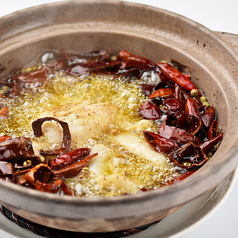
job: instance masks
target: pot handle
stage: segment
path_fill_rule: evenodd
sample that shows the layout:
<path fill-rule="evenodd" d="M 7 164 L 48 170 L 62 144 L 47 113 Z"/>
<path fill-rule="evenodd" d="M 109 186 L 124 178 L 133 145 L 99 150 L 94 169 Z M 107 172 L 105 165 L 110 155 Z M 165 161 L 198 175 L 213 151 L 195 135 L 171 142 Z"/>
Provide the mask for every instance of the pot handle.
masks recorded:
<path fill-rule="evenodd" d="M 238 52 L 238 35 L 230 33 L 222 32 L 215 32 L 217 35 L 233 47 L 236 52 L 237 54 Z"/>

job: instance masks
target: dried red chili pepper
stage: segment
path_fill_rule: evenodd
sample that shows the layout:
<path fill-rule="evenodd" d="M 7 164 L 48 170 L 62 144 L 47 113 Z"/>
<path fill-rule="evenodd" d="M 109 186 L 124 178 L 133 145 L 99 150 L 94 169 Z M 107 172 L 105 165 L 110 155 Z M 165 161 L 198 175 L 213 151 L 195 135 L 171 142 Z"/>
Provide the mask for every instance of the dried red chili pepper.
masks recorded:
<path fill-rule="evenodd" d="M 161 136 L 155 133 L 147 131 L 143 131 L 144 135 L 145 138 L 148 143 L 153 149 L 162 153 L 170 154 L 172 152 L 176 150 L 180 147 L 179 144 L 174 141 Z"/>
<path fill-rule="evenodd" d="M 173 89 L 169 88 L 162 88 L 158 90 L 151 94 L 149 97 L 151 99 L 158 97 L 167 98 L 173 97 L 174 92 Z"/>
<path fill-rule="evenodd" d="M 166 123 L 166 125 L 173 126 L 175 126 L 179 128 L 184 129 L 187 125 L 187 123 L 186 118 L 184 113 L 181 109 L 181 105 L 179 101 L 173 98 L 168 98 L 170 99 L 163 100 L 165 101 L 161 104 L 166 107 L 168 111 L 167 112 L 167 118 L 165 119 Z"/>
<path fill-rule="evenodd" d="M 83 75 L 87 73 L 105 73 L 109 74 L 113 72 L 114 71 L 117 71 L 117 67 L 118 69 L 121 65 L 121 62 L 119 61 L 97 61 L 99 62 L 87 63 L 79 63 L 71 65 L 68 68 L 67 66 L 66 72 L 68 75 L 72 75 L 77 76 Z M 116 67 L 116 70 L 115 69 Z"/>
<path fill-rule="evenodd" d="M 213 138 L 206 141 L 200 145 L 201 149 L 206 153 L 208 152 L 217 144 L 222 140 L 224 134 L 222 131 L 219 135 Z"/>
<path fill-rule="evenodd" d="M 61 69 L 64 69 L 65 65 L 65 63 L 62 59 L 58 59 L 57 61 L 47 65 L 43 66 L 40 68 L 34 71 L 27 72 L 20 74 L 13 74 L 11 78 L 15 81 L 18 82 L 22 83 L 24 85 L 30 84 L 34 84 L 38 83 L 38 87 L 39 86 L 48 81 L 49 77 L 49 74 Z"/>
<path fill-rule="evenodd" d="M 59 58 L 56 62 L 53 62 L 49 64 L 43 66 L 44 69 L 50 74 L 56 71 L 58 71 L 64 69 L 67 64 L 66 63 L 63 59 Z"/>
<path fill-rule="evenodd" d="M 110 67 L 112 70 L 114 67 L 118 67 L 118 69 L 120 65 L 121 67 L 121 62 L 119 61 L 100 61 L 86 65 L 91 69 L 93 69 L 92 72 L 97 72 L 97 70 L 103 69 L 109 71 L 110 71 Z"/>
<path fill-rule="evenodd" d="M 164 118 L 163 124 L 170 126 L 174 126 L 178 127 L 177 124 L 177 118 L 174 116 L 170 114 L 168 114 L 165 119 Z"/>
<path fill-rule="evenodd" d="M 44 164 L 38 164 L 38 165 L 31 169 L 26 171 L 26 173 L 23 173 L 23 177 L 18 175 L 18 183 L 28 183 L 29 185 L 37 190 L 47 192 L 53 193 L 57 193 L 62 189 L 65 194 L 73 196 L 74 194 L 73 192 L 62 179 L 56 176 L 55 175 L 48 165 Z M 17 176 L 16 174 L 15 177 Z"/>
<path fill-rule="evenodd" d="M 20 95 L 21 88 L 20 87 L 16 81 L 11 79 L 10 77 L 10 79 L 6 79 L 1 81 L 0 84 L 0 88 L 4 87 L 2 86 L 6 86 L 10 89 L 8 91 L 7 89 L 4 93 L 0 94 L 1 99 L 3 96 L 7 98 L 13 98 Z"/>
<path fill-rule="evenodd" d="M 169 126 L 176 126 L 176 127 L 181 129 L 185 129 L 185 128 L 187 125 L 186 118 L 183 112 L 176 112 L 178 113 L 174 113 L 168 114 L 164 121 L 166 122 L 165 124 Z"/>
<path fill-rule="evenodd" d="M 21 87 L 16 83 L 14 83 L 12 89 L 10 90 L 10 94 L 7 96 L 10 98 L 12 98 L 20 95 Z"/>
<path fill-rule="evenodd" d="M 98 153 L 95 153 L 78 162 L 71 165 L 69 165 L 69 166 L 59 170 L 55 170 L 54 173 L 56 175 L 61 176 L 65 178 L 70 178 L 74 177 L 79 174 L 83 167 L 85 167 L 89 162 L 92 158 L 98 155 Z"/>
<path fill-rule="evenodd" d="M 186 117 L 184 113 L 183 112 L 179 112 L 174 115 L 175 116 L 177 121 L 176 126 L 177 127 L 181 129 L 185 129 L 186 125 Z"/>
<path fill-rule="evenodd" d="M 191 79 L 191 75 L 187 74 L 182 74 L 189 79 Z"/>
<path fill-rule="evenodd" d="M 158 63 L 157 65 L 162 74 L 167 78 L 171 80 L 175 83 L 179 85 L 185 89 L 189 91 L 190 91 L 193 89 L 197 89 L 195 85 L 192 82 L 192 81 L 182 74 L 177 70 L 171 66 L 171 65 L 167 63 L 161 62 L 162 63 Z"/>
<path fill-rule="evenodd" d="M 192 142 L 195 144 L 200 145 L 201 143 L 200 139 L 197 137 L 193 135 L 182 129 L 180 129 L 176 127 L 164 125 L 163 126 L 159 128 L 159 135 L 168 139 L 174 140 L 175 141 L 181 144 L 186 144 L 184 143 Z"/>
<path fill-rule="evenodd" d="M 0 109 L 0 119 L 3 119 L 8 117 L 9 113 L 8 107 L 2 107 L 4 108 Z"/>
<path fill-rule="evenodd" d="M 150 60 L 138 55 L 134 55 L 124 50 L 123 50 L 121 51 L 120 51 L 117 57 L 117 60 L 123 62 L 123 68 L 127 69 L 132 68 L 138 68 L 142 70 L 148 70 L 155 69 L 156 65 L 155 63 L 154 63 Z"/>
<path fill-rule="evenodd" d="M 39 164 L 34 167 L 27 172 L 24 177 L 27 182 L 28 183 L 32 186 L 35 186 L 35 183 L 37 180 L 44 183 L 48 183 L 50 179 L 51 179 L 54 174 L 54 173 L 48 165 L 44 164 L 40 163 L 42 164 Z"/>
<path fill-rule="evenodd" d="M 200 115 L 199 110 L 196 103 L 195 102 L 192 98 L 188 98 L 186 101 L 185 108 L 185 115 L 189 115 L 187 114 L 194 116 L 198 119 L 201 120 L 201 116 Z"/>
<path fill-rule="evenodd" d="M 46 121 L 53 121 L 51 120 L 58 122 L 61 126 L 63 130 L 63 140 L 62 145 L 60 149 L 54 149 L 49 151 L 45 151 L 41 150 L 41 154 L 46 155 L 55 155 L 60 154 L 66 152 L 70 150 L 71 140 L 71 135 L 69 130 L 68 123 L 61 121 L 56 118 L 52 117 L 47 117 L 43 118 L 40 118 L 32 122 L 32 128 L 35 136 L 38 137 L 42 136 L 43 132 L 42 131 L 42 124 Z"/>
<path fill-rule="evenodd" d="M 12 164 L 4 161 L 0 161 L 0 177 L 7 175 L 13 175 L 14 171 L 14 169 Z"/>
<path fill-rule="evenodd" d="M 193 96 L 192 98 L 196 104 L 198 108 L 202 107 L 203 105 L 199 97 L 197 96 Z"/>
<path fill-rule="evenodd" d="M 187 99 L 191 97 L 186 91 L 176 84 L 175 85 L 174 92 L 175 98 L 180 104 L 182 109 L 184 110 Z"/>
<path fill-rule="evenodd" d="M 218 136 L 219 132 L 218 123 L 215 119 L 212 124 L 208 130 L 207 134 L 207 138 L 210 139 L 211 139 Z"/>
<path fill-rule="evenodd" d="M 87 53 L 84 53 L 83 55 L 85 59 L 86 56 L 86 58 L 90 57 L 92 60 L 92 57 L 96 58 L 95 57 L 97 58 L 93 60 L 97 61 L 108 60 L 109 60 L 111 56 L 111 51 L 108 47 L 106 51 L 104 50 L 97 50 L 91 51 Z"/>
<path fill-rule="evenodd" d="M 35 71 L 31 72 L 23 73 L 18 75 L 14 75 L 11 77 L 15 80 L 17 80 L 24 84 L 24 85 L 28 83 L 31 84 L 39 83 L 39 82 L 43 84 L 45 82 L 49 79 L 49 75 L 47 71 L 46 71 L 44 67 L 41 68 Z"/>
<path fill-rule="evenodd" d="M 74 196 L 75 196 L 75 194 L 73 190 L 74 189 L 72 189 L 68 186 L 64 180 L 62 180 L 62 182 L 61 187 L 65 195 Z"/>
<path fill-rule="evenodd" d="M 5 135 L 1 136 L 0 137 L 0 142 L 2 142 L 6 140 L 12 139 L 12 137 Z"/>
<path fill-rule="evenodd" d="M 90 69 L 86 67 L 82 66 L 79 65 L 79 64 L 76 64 L 72 65 L 68 67 L 67 68 L 65 72 L 69 75 L 78 76 L 79 76 L 83 75 L 91 71 L 90 70 Z"/>
<path fill-rule="evenodd" d="M 139 78 L 141 77 L 141 70 L 138 68 L 134 68 L 130 69 L 126 69 L 128 70 L 123 69 L 121 70 L 119 69 L 118 71 L 114 72 L 116 76 L 132 77 Z"/>
<path fill-rule="evenodd" d="M 194 116 L 195 115 L 188 114 L 186 115 L 187 125 L 187 132 L 189 132 L 191 134 L 195 135 L 200 129 L 202 125 L 202 124 L 201 120 Z"/>
<path fill-rule="evenodd" d="M 126 62 L 127 58 L 132 55 L 131 53 L 125 50 L 121 50 L 118 55 L 117 58 L 117 60 L 124 62 Z"/>
<path fill-rule="evenodd" d="M 164 100 L 164 101 L 162 105 L 167 107 L 170 114 L 174 115 L 179 112 L 181 113 L 181 104 L 177 100 L 173 98 L 171 98 Z"/>
<path fill-rule="evenodd" d="M 161 116 L 161 112 L 159 108 L 153 103 L 151 101 L 147 101 L 147 102 L 141 105 L 139 109 L 139 112 L 142 117 L 147 119 L 156 120 L 160 118 Z"/>
<path fill-rule="evenodd" d="M 86 157 L 90 154 L 91 149 L 87 148 L 79 148 L 81 149 L 76 149 L 60 155 L 50 161 L 50 167 L 54 170 L 60 169 L 65 167 L 85 158 Z"/>
<path fill-rule="evenodd" d="M 62 49 L 59 54 L 61 58 L 62 59 L 68 61 L 69 65 L 73 64 L 78 63 L 78 61 L 83 59 L 85 61 L 88 63 L 91 63 L 104 60 L 109 60 L 110 58 L 111 53 L 110 49 L 107 49 L 107 51 L 103 50 L 94 50 L 89 52 L 83 53 L 65 52 L 62 51 L 65 49 Z"/>
<path fill-rule="evenodd" d="M 146 96 L 150 96 L 151 92 L 153 89 L 153 85 L 147 84 L 142 84 L 141 87 L 142 91 Z"/>
<path fill-rule="evenodd" d="M 205 111 L 202 115 L 201 113 L 201 119 L 205 127 L 209 128 L 212 124 L 213 120 L 214 122 L 215 114 L 214 107 L 212 106 L 207 109 Z"/>
<path fill-rule="evenodd" d="M 24 170 L 16 171 L 13 175 L 13 182 L 19 185 L 24 186 L 28 183 L 27 182 L 25 178 L 26 172 L 27 174 L 30 170 L 31 169 L 26 169 Z"/>
<path fill-rule="evenodd" d="M 175 127 L 182 129 L 184 129 L 185 128 L 187 124 L 186 122 L 186 118 L 184 114 L 185 113 L 179 112 L 175 113 L 171 113 L 167 111 L 166 113 L 167 115 L 162 122 L 162 123 L 160 127 L 162 127 L 166 125 L 168 126 Z"/>
<path fill-rule="evenodd" d="M 154 88 L 155 92 L 156 91 L 163 88 L 169 88 L 174 89 L 174 85 L 171 84 L 165 81 L 161 81 L 159 82 L 158 82 Z"/>
<path fill-rule="evenodd" d="M 4 141 L 0 142 L 0 161 L 8 161 L 14 158 L 20 157 L 23 156 L 27 158 L 31 158 L 35 156 L 34 153 L 31 140 L 29 138 L 21 137 L 15 137 L 17 138 L 8 139 Z"/>
<path fill-rule="evenodd" d="M 169 158 L 172 161 L 178 165 L 183 168 L 190 169 L 195 167 L 196 168 L 197 168 L 207 161 L 207 159 L 205 154 L 202 149 L 198 146 L 191 142 L 186 144 L 171 154 Z"/>
<path fill-rule="evenodd" d="M 62 185 L 62 179 L 60 178 L 50 183 L 45 183 L 38 180 L 35 181 L 35 189 L 40 191 L 54 193 L 60 192 L 59 191 Z"/>

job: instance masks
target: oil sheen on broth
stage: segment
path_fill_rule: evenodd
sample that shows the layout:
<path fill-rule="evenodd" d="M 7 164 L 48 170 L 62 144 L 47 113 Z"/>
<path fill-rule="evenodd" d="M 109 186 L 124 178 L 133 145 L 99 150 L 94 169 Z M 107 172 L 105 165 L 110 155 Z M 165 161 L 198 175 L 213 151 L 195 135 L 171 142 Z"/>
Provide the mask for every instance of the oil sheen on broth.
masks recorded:
<path fill-rule="evenodd" d="M 92 148 L 91 154 L 98 153 L 82 171 L 78 176 L 66 180 L 67 184 L 74 189 L 77 196 L 99 196 L 104 197 L 138 193 L 142 189 L 154 189 L 162 186 L 178 176 L 175 167 L 166 156 L 153 150 L 144 139 L 143 130 L 155 132 L 157 126 L 155 122 L 143 119 L 139 114 L 138 107 L 147 100 L 141 89 L 140 84 L 157 79 L 155 75 L 145 75 L 141 81 L 135 80 L 129 80 L 122 77 L 114 78 L 108 75 L 95 75 L 76 77 L 68 76 L 62 71 L 52 74 L 48 83 L 40 87 L 34 87 L 29 91 L 23 90 L 20 97 L 12 99 L 1 99 L 2 103 L 9 108 L 9 117 L 5 120 L 1 120 L 0 131 L 2 135 L 9 135 L 13 137 L 20 136 L 28 137 L 32 139 L 35 154 L 40 155 L 39 151 L 55 148 L 59 148 L 62 143 L 62 128 L 54 121 L 44 123 L 42 127 L 44 135 L 38 139 L 34 136 L 31 125 L 32 121 L 39 118 L 52 116 L 68 123 L 72 139 L 71 144 L 71 149 L 86 147 Z"/>

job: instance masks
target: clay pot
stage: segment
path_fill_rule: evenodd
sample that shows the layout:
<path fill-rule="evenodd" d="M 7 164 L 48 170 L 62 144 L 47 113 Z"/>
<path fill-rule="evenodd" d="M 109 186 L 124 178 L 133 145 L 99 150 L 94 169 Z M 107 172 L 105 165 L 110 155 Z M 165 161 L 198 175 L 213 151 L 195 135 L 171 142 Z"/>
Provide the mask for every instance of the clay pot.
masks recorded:
<path fill-rule="evenodd" d="M 237 164 L 238 114 L 237 110 L 238 94 L 238 56 L 229 40 L 229 37 L 224 37 L 186 18 L 164 10 L 137 4 L 115 1 L 82 0 L 56 3 L 36 7 L 8 15 L 0 19 L 0 64 L 6 68 L 1 74 L 1 78 L 6 77 L 13 70 L 31 62 L 44 50 L 54 49 L 58 51 L 63 48 L 79 52 L 85 52 L 96 49 L 103 49 L 110 48 L 114 55 L 123 49 L 150 59 L 156 63 L 162 60 L 179 62 L 184 68 L 184 73 L 192 74 L 194 83 L 203 91 L 217 111 L 219 124 L 225 134 L 224 138 L 219 148 L 211 160 L 195 173 L 188 178 L 179 183 L 156 190 L 134 195 L 109 198 L 78 198 L 45 193 L 26 188 L 0 180 L 0 203 L 13 212 L 27 219 L 43 225 L 66 230 L 89 232 L 103 232 L 127 229 L 149 223 L 162 218 L 173 212 L 185 204 L 213 188 L 233 170 Z"/>

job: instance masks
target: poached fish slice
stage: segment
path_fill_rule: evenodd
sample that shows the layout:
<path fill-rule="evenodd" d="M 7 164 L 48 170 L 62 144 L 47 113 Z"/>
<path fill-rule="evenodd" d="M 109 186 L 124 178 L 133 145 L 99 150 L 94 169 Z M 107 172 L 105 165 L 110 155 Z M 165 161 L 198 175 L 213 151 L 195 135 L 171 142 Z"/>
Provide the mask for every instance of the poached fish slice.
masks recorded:
<path fill-rule="evenodd" d="M 120 191 L 123 194 L 129 193 L 132 194 L 136 193 L 139 189 L 139 185 L 133 180 L 128 178 L 117 172 L 118 166 L 120 164 L 120 160 L 124 160 L 117 157 L 111 149 L 107 147 L 102 144 L 96 144 L 92 149 L 91 154 L 98 153 L 98 155 L 93 158 L 90 162 L 88 168 L 90 172 L 88 179 L 92 179 L 97 185 L 100 189 L 106 189 L 107 191 L 116 192 Z"/>
<path fill-rule="evenodd" d="M 112 124 L 113 126 L 116 120 L 118 111 L 117 107 L 111 104 L 100 103 L 96 104 L 93 104 L 82 107 L 76 103 L 75 107 L 72 105 L 65 105 L 56 109 L 52 111 L 45 111 L 41 114 L 38 115 L 38 118 L 47 117 L 54 117 L 60 120 L 68 123 L 69 128 L 71 135 L 71 147 L 79 148 L 91 138 L 95 137 L 109 129 Z M 52 148 L 58 147 L 62 144 L 63 132 L 61 127 L 58 122 L 54 121 L 47 121 L 43 123 L 42 128 L 43 136 L 46 140 L 46 142 L 35 141 L 32 145 L 36 148 L 52 149 Z M 37 143 L 41 143 L 41 145 L 34 145 Z"/>
<path fill-rule="evenodd" d="M 128 151 L 140 157 L 153 162 L 153 163 L 157 164 L 161 167 L 165 167 L 169 165 L 168 164 L 166 157 L 161 153 L 159 153 L 155 151 L 149 146 L 147 142 L 138 136 L 129 132 L 125 132 L 119 134 L 115 136 L 110 136 L 110 140 L 122 146 Z"/>

